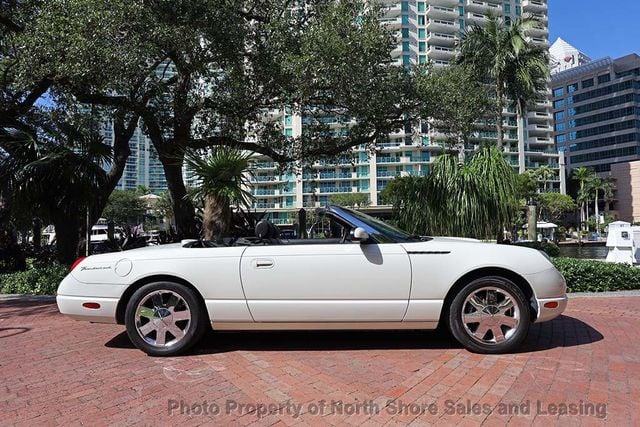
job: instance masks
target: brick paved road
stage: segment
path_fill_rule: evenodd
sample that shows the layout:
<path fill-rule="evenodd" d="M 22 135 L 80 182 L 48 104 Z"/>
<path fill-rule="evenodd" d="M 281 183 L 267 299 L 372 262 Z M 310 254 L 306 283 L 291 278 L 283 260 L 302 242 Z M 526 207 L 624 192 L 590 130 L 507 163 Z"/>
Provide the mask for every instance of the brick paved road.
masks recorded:
<path fill-rule="evenodd" d="M 234 423 L 242 425 L 299 424 L 401 424 L 424 425 L 431 423 L 477 425 L 530 424 L 601 425 L 604 407 L 606 403 L 606 422 L 619 425 L 640 425 L 640 297 L 582 298 L 571 300 L 566 315 L 552 322 L 534 326 L 522 352 L 513 355 L 489 356 L 470 354 L 445 336 L 434 332 L 212 333 L 190 356 L 175 358 L 150 358 L 132 347 L 121 326 L 90 324 L 70 320 L 59 315 L 53 303 L 0 300 L 0 425 L 81 424 L 149 424 L 158 418 L 162 424 L 178 423 L 186 425 Z M 551 415 L 564 404 L 575 404 L 574 410 L 592 413 L 580 416 Z M 510 403 L 511 415 L 498 414 Z M 343 407 L 330 404 L 342 400 Z M 256 403 L 269 406 L 251 407 Z"/>

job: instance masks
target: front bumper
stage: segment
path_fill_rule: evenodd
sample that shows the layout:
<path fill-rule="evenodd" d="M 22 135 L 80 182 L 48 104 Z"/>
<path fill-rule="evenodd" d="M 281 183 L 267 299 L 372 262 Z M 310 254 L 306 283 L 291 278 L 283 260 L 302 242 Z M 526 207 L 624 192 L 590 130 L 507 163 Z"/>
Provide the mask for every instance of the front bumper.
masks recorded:
<path fill-rule="evenodd" d="M 553 319 L 560 315 L 566 308 L 568 301 L 566 294 L 565 296 L 554 298 L 537 299 L 538 308 L 537 312 L 538 314 L 535 323 L 545 322 Z M 552 307 L 557 304 L 558 305 L 554 308 L 545 307 L 545 304 Z"/>
<path fill-rule="evenodd" d="M 568 300 L 566 293 L 566 281 L 560 272 L 554 267 L 538 273 L 530 275 L 527 277 L 533 289 L 535 301 L 532 301 L 537 312 L 535 323 L 545 322 L 559 316 L 566 308 Z"/>

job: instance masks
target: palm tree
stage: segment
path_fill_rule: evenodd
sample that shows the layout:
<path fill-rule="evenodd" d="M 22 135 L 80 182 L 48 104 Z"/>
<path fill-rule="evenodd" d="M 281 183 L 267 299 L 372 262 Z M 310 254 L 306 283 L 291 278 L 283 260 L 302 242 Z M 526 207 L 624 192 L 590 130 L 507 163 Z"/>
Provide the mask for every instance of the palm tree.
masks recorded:
<path fill-rule="evenodd" d="M 547 86 L 549 75 L 549 60 L 547 50 L 540 46 L 528 42 L 514 57 L 507 75 L 506 91 L 512 103 L 515 107 L 518 118 L 518 145 L 520 174 L 526 170 L 525 160 L 525 138 L 527 123 L 526 117 L 529 105 L 536 101 L 543 99 Z"/>
<path fill-rule="evenodd" d="M 599 233 L 599 192 L 604 191 L 605 185 L 605 180 L 595 174 L 588 182 L 588 186 L 590 190 L 594 193 L 594 205 L 596 229 L 596 232 Z"/>
<path fill-rule="evenodd" d="M 413 233 L 482 238 L 495 238 L 497 232 L 509 226 L 518 209 L 517 176 L 500 151 L 495 147 L 483 147 L 473 155 L 466 164 L 461 165 L 455 152 L 440 155 L 433 165 L 430 174 L 424 178 L 408 177 L 396 178 L 383 190 L 384 199 L 392 204 L 400 227 Z"/>
<path fill-rule="evenodd" d="M 577 199 L 580 204 L 580 215 L 581 225 L 585 226 L 584 224 L 588 218 L 588 206 L 585 204 L 588 203 L 589 197 L 588 192 L 586 186 L 587 182 L 595 175 L 595 171 L 591 168 L 585 167 L 579 167 L 572 170 L 572 179 L 579 182 L 578 196 Z M 586 208 L 586 216 L 585 213 L 585 206 Z"/>
<path fill-rule="evenodd" d="M 527 91 L 536 89 L 539 81 L 540 61 L 540 51 L 534 49 L 527 33 L 538 25 L 538 21 L 527 17 L 519 18 L 513 23 L 507 24 L 503 18 L 489 13 L 484 24 L 480 25 L 476 24 L 463 33 L 459 46 L 460 53 L 458 61 L 463 64 L 470 66 L 478 78 L 483 80 L 487 78 L 494 88 L 496 101 L 495 108 L 495 114 L 497 137 L 497 144 L 501 149 L 503 142 L 503 130 L 502 117 L 507 95 L 515 96 L 515 99 L 529 97 Z"/>
<path fill-rule="evenodd" d="M 221 240 L 224 234 L 228 231 L 232 217 L 232 204 L 241 207 L 249 207 L 254 198 L 249 189 L 251 184 L 248 178 L 251 174 L 250 165 L 251 153 L 227 147 L 219 147 L 205 154 L 195 151 L 188 152 L 185 157 L 186 167 L 198 178 L 199 184 L 190 191 L 190 196 L 194 199 L 202 200 L 204 204 L 203 217 L 203 232 L 205 240 Z"/>
<path fill-rule="evenodd" d="M 549 180 L 555 176 L 554 170 L 548 165 L 541 166 L 534 172 L 537 179 L 543 182 L 544 191 L 547 192 L 548 190 L 548 184 Z"/>
<path fill-rule="evenodd" d="M 614 198 L 614 193 L 616 189 L 615 183 L 613 179 L 608 178 L 604 180 L 602 188 L 603 194 L 603 198 L 605 202 L 605 214 L 608 214 L 609 210 L 609 206 L 611 202 Z"/>
<path fill-rule="evenodd" d="M 86 229 L 92 225 L 92 220 L 87 221 L 87 216 L 97 219 L 102 209 L 91 205 L 92 200 L 96 205 L 96 195 L 103 193 L 109 179 L 103 165 L 111 161 L 111 148 L 95 133 L 86 133 L 65 128 L 65 134 L 58 139 L 36 138 L 24 132 L 1 132 L 0 137 L 0 148 L 5 154 L 0 162 L 0 181 L 5 183 L 2 189 L 6 198 L 29 208 L 43 218 L 52 222 L 56 231 L 56 256 L 61 263 L 71 264 L 76 259 L 79 251 L 79 242 L 86 238 Z"/>

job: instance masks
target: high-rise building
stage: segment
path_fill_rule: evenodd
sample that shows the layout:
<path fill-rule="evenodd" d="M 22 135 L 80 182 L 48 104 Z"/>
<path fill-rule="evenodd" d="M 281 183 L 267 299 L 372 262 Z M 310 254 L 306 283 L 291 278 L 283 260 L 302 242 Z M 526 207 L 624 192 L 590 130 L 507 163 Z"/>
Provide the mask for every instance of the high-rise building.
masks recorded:
<path fill-rule="evenodd" d="M 408 127 L 402 132 L 390 135 L 386 140 L 378 142 L 375 153 L 370 153 L 369 147 L 355 147 L 352 156 L 347 156 L 335 163 L 319 162 L 301 171 L 280 173 L 270 158 L 262 157 L 257 160 L 252 190 L 256 198 L 255 208 L 269 210 L 274 223 L 290 223 L 292 210 L 326 204 L 334 194 L 356 193 L 365 194 L 372 206 L 384 205 L 379 193 L 396 176 L 425 176 L 431 164 L 443 149 L 443 135 L 430 128 L 425 121 L 418 129 Z M 391 54 L 396 64 L 408 66 L 431 62 L 437 67 L 448 66 L 454 58 L 456 41 L 469 25 L 484 23 L 487 12 L 503 16 L 507 21 L 514 20 L 523 15 L 532 15 L 538 18 L 542 25 L 531 32 L 532 41 L 548 48 L 547 0 L 384 0 L 387 11 L 382 20 L 398 36 L 398 44 Z M 547 99 L 532 107 L 527 116 L 524 147 L 519 147 L 516 111 L 510 108 L 504 111 L 505 137 L 504 144 L 505 156 L 517 172 L 548 165 L 559 172 L 558 154 L 552 137 L 551 103 Z M 301 136 L 307 119 L 302 115 L 292 115 L 282 110 L 280 117 L 285 135 Z M 496 130 L 483 130 L 475 135 L 474 142 L 496 140 Z M 552 186 L 561 190 L 560 178 L 554 178 Z M 337 130 L 346 125 L 337 121 L 330 124 Z"/>
<path fill-rule="evenodd" d="M 608 57 L 558 73 L 552 77 L 553 110 L 555 122 L 554 138 L 560 151 L 564 153 L 568 173 L 576 167 L 590 167 L 605 175 L 611 171 L 612 164 L 631 161 L 640 159 L 640 56 L 633 54 L 614 60 Z"/>
<path fill-rule="evenodd" d="M 157 193 L 167 190 L 167 185 L 162 165 L 159 160 L 157 153 L 151 141 L 144 133 L 139 126 L 135 131 L 129 142 L 131 153 L 127 160 L 124 172 L 116 188 L 121 190 L 128 189 L 134 189 L 140 186 L 148 187 L 152 192 Z M 111 121 L 105 121 L 102 125 L 102 135 L 105 143 L 112 145 L 114 141 L 113 128 Z"/>
<path fill-rule="evenodd" d="M 552 75 L 557 73 L 563 71 L 583 65 L 591 61 L 591 59 L 585 54 L 561 38 L 558 38 L 551 46 L 549 50 L 550 58 L 550 67 Z"/>

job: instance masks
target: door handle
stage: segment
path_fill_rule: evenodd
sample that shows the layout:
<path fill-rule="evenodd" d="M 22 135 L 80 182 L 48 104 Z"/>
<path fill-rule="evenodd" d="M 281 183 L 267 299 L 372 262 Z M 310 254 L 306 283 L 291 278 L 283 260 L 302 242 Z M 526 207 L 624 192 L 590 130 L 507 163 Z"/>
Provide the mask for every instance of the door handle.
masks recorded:
<path fill-rule="evenodd" d="M 257 259 L 253 261 L 253 264 L 254 268 L 263 269 L 273 268 L 274 264 L 274 261 L 270 259 Z"/>

